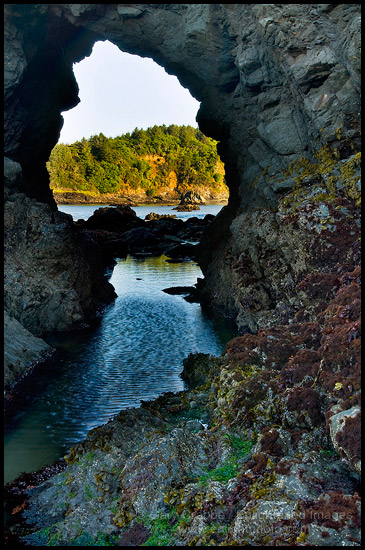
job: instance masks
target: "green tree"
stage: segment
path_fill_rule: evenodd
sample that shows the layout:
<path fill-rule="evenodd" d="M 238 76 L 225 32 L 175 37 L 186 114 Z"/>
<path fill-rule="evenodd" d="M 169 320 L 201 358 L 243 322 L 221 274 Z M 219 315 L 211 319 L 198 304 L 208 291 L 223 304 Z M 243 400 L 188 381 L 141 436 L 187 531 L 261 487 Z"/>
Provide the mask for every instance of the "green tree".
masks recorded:
<path fill-rule="evenodd" d="M 47 164 L 53 189 L 66 189 L 104 193 L 121 192 L 128 187 L 136 190 L 143 189 L 150 196 L 154 196 L 160 187 L 169 183 L 171 173 L 175 172 L 179 191 L 201 185 L 212 188 L 224 186 L 224 176 L 216 149 L 216 142 L 191 126 L 165 125 L 160 126 L 156 125 L 146 130 L 135 128 L 133 132 L 113 138 L 107 138 L 102 132 L 88 139 L 84 138 L 70 145 L 59 144 L 54 147 Z"/>

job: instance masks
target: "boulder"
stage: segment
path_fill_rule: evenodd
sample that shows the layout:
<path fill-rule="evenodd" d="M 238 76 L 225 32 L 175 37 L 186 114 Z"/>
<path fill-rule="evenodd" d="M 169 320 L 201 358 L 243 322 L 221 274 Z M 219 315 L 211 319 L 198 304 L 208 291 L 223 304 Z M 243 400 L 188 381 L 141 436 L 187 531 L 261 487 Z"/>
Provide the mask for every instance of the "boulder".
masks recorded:
<path fill-rule="evenodd" d="M 146 227 L 151 231 L 156 235 L 162 237 L 166 235 L 174 236 L 178 236 L 185 227 L 183 220 L 177 218 L 172 217 L 164 218 L 147 221 Z"/>
<path fill-rule="evenodd" d="M 98 244 L 100 248 L 102 262 L 107 268 L 114 266 L 116 258 L 125 258 L 128 253 L 128 247 L 126 242 L 122 235 L 118 232 L 115 232 L 98 229 L 82 229 L 81 233 L 91 240 Z M 84 227 L 84 220 L 79 220 L 75 223 L 82 228 Z"/>
<path fill-rule="evenodd" d="M 118 502 L 118 511 L 114 519 L 115 524 L 122 526 L 132 518 L 146 514 L 153 518 L 157 518 L 160 513 L 165 511 L 167 507 L 164 500 L 164 496 L 170 489 L 180 485 L 187 476 L 193 477 L 203 474 L 208 462 L 201 439 L 196 435 L 182 428 L 175 428 L 167 435 L 142 448 L 136 455 L 127 460 L 120 476 L 120 484 L 121 496 Z"/>
<path fill-rule="evenodd" d="M 332 443 L 335 449 L 350 465 L 357 473 L 361 474 L 361 412 L 360 407 L 356 406 L 349 409 L 334 414 L 330 419 L 330 434 Z"/>
<path fill-rule="evenodd" d="M 18 190 L 19 186 L 21 182 L 22 170 L 20 164 L 4 156 L 4 186 L 12 190 Z"/>
<path fill-rule="evenodd" d="M 183 205 L 190 205 L 205 204 L 205 201 L 203 197 L 197 192 L 191 190 L 184 193 L 181 195 L 180 204 Z"/>
<path fill-rule="evenodd" d="M 145 216 L 145 220 L 149 221 L 153 220 L 170 219 L 175 219 L 178 217 L 175 215 L 159 214 L 152 212 Z"/>
<path fill-rule="evenodd" d="M 168 247 L 164 250 L 164 254 L 169 257 L 175 259 L 190 259 L 195 260 L 196 254 L 197 246 L 192 244 L 186 243 L 182 243 L 177 245 Z"/>
<path fill-rule="evenodd" d="M 162 253 L 161 247 L 162 245 L 162 241 L 161 236 L 157 235 L 146 226 L 142 226 L 131 229 L 123 234 L 123 238 L 127 244 L 130 253 Z"/>
<path fill-rule="evenodd" d="M 183 361 L 183 370 L 181 373 L 181 377 L 191 390 L 192 389 L 205 384 L 209 376 L 213 374 L 219 372 L 220 364 L 220 359 L 213 356 L 201 353 L 190 353 Z"/>
<path fill-rule="evenodd" d="M 187 295 L 194 291 L 196 287 L 182 286 L 178 286 L 174 287 L 171 287 L 163 289 L 162 291 L 168 294 L 173 295 Z"/>
<path fill-rule="evenodd" d="M 83 224 L 84 227 L 90 229 L 100 229 L 115 232 L 122 232 L 138 225 L 142 225 L 143 221 L 138 218 L 135 211 L 129 206 L 120 205 L 115 207 L 102 207 L 96 210 Z"/>
<path fill-rule="evenodd" d="M 174 208 L 174 210 L 181 212 L 189 212 L 194 210 L 198 210 L 200 209 L 197 205 L 193 204 L 183 204 Z"/>

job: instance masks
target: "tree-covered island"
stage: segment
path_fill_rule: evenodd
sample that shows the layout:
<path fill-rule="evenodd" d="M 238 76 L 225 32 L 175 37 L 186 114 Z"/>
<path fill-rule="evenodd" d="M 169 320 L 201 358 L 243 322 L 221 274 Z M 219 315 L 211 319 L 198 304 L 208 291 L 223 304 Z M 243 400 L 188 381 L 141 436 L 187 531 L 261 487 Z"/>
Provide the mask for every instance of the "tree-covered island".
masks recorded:
<path fill-rule="evenodd" d="M 217 153 L 216 141 L 204 135 L 199 129 L 190 126 L 166 125 L 154 126 L 145 130 L 137 128 L 132 132 L 111 139 L 101 133 L 71 144 L 57 144 L 52 151 L 47 166 L 50 176 L 51 187 L 57 202 L 62 202 L 62 196 L 84 197 L 85 201 L 105 198 L 111 196 L 131 199 L 138 202 L 179 200 L 181 196 L 188 191 L 195 191 L 208 200 L 223 200 L 228 198 L 228 191 L 224 177 L 224 166 Z"/>

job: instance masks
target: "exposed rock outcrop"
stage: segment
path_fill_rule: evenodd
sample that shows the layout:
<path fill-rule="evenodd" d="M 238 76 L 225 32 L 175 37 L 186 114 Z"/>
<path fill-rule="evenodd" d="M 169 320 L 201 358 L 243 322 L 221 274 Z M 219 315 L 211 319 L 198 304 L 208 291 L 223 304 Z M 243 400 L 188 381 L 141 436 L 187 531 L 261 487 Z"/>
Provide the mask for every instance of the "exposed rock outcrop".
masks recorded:
<path fill-rule="evenodd" d="M 203 197 L 197 192 L 191 191 L 187 191 L 187 192 L 181 195 L 180 205 L 190 205 L 205 204 L 205 201 Z"/>
<path fill-rule="evenodd" d="M 217 220 L 218 229 L 210 228 L 204 241 L 201 262 L 205 277 L 203 292 L 210 302 L 235 316 L 243 328 L 257 324 L 257 319 L 247 320 L 241 308 L 234 264 L 255 247 L 255 221 L 251 213 L 256 208 L 275 208 L 281 198 L 294 188 L 296 174 L 285 175 L 291 163 L 303 159 L 313 161 L 315 152 L 327 144 L 344 161 L 359 148 L 360 72 L 360 14 L 358 4 L 295 4 L 291 5 L 255 4 L 196 4 L 158 5 L 47 4 L 43 5 L 6 5 L 5 91 L 6 151 L 11 160 L 21 163 L 23 174 L 20 189 L 28 195 L 53 204 L 44 165 L 57 138 L 62 121 L 60 112 L 78 103 L 77 87 L 72 71 L 72 63 L 89 54 L 94 41 L 109 39 L 125 51 L 151 57 L 179 79 L 201 103 L 197 119 L 202 131 L 219 140 L 219 152 L 225 164 L 227 182 L 230 188 L 230 203 Z M 271 277 L 267 277 L 255 296 L 256 309 L 274 310 L 276 289 L 271 287 Z M 247 260 L 244 267 L 248 277 L 256 277 L 257 266 Z M 282 268 L 290 271 L 292 257 L 282 257 Z M 251 229 L 253 240 L 241 244 L 241 236 Z M 267 255 L 275 254 L 272 238 L 267 244 Z M 222 264 L 222 257 L 233 257 L 227 264 Z"/>
<path fill-rule="evenodd" d="M 116 545 L 129 537 L 135 546 L 143 529 L 146 545 L 167 546 L 245 546 L 360 545 L 359 453 L 360 387 L 359 322 L 360 273 L 358 268 L 348 272 L 344 263 L 338 269 L 337 278 L 323 279 L 316 289 L 316 320 L 280 326 L 231 339 L 220 358 L 194 353 L 184 361 L 183 379 L 191 386 L 189 391 L 166 395 L 137 409 L 123 411 L 107 424 L 90 431 L 85 441 L 73 447 L 65 458 L 67 465 L 62 472 L 37 486 L 26 479 L 9 487 L 9 494 L 19 494 L 19 504 L 12 510 L 15 516 L 25 508 L 22 542 L 31 545 Z"/>
<path fill-rule="evenodd" d="M 96 210 L 93 215 L 86 220 L 79 220 L 75 223 L 85 233 L 97 241 L 108 256 L 111 263 L 115 257 L 125 257 L 129 253 L 133 255 L 165 255 L 175 259 L 195 259 L 197 244 L 202 235 L 203 231 L 215 217 L 207 214 L 203 219 L 193 217 L 184 221 L 173 216 L 160 215 L 151 213 L 143 220 L 137 217 L 135 211 L 128 206 L 120 206 L 113 207 L 102 207 Z"/>
<path fill-rule="evenodd" d="M 93 41 L 109 39 L 125 51 L 151 57 L 177 76 L 202 103 L 197 117 L 202 130 L 222 141 L 219 150 L 228 167 L 231 192 L 245 204 L 276 202 L 275 177 L 297 155 L 311 156 L 311 140 L 327 139 L 332 142 L 341 123 L 343 136 L 356 140 L 358 135 L 360 49 L 359 45 L 360 17 L 358 5 L 296 4 L 292 5 L 252 4 L 213 5 L 205 4 L 166 6 L 152 4 L 139 6 L 133 14 L 129 6 L 92 4 L 74 5 L 55 5 L 7 5 L 6 10 L 6 135 L 6 149 L 12 159 L 21 163 L 26 181 L 30 161 L 48 154 L 56 141 L 61 119 L 50 118 L 50 110 L 67 109 L 77 102 L 77 88 L 72 72 L 72 63 L 89 54 Z M 33 179 L 29 192 L 46 195 L 47 180 Z M 30 96 L 16 113 L 15 108 L 29 89 L 31 83 L 32 95 L 43 90 L 42 96 Z M 39 138 L 54 124 L 46 151 L 41 149 L 46 143 Z M 257 188 L 247 193 L 247 185 L 258 177 Z M 24 162 L 31 144 L 33 149 Z M 34 137 L 30 144 L 30 129 Z"/>
<path fill-rule="evenodd" d="M 22 170 L 20 164 L 5 157 L 4 162 L 5 203 L 4 210 L 5 240 L 5 271 L 4 294 L 5 320 L 5 387 L 13 385 L 35 365 L 47 358 L 51 349 L 39 337 L 53 331 L 60 331 L 78 327 L 97 314 L 101 307 L 114 299 L 116 295 L 112 286 L 107 280 L 104 271 L 111 260 L 94 239 L 78 229 L 71 217 L 54 210 L 51 205 L 39 202 L 19 191 L 22 186 Z"/>
<path fill-rule="evenodd" d="M 220 241 L 220 236 L 227 228 L 220 229 L 220 221 L 225 218 L 219 214 L 209 228 L 212 232 L 206 232 L 198 251 L 198 258 L 207 278 L 201 284 L 201 298 L 213 303 L 225 313 L 234 317 L 241 331 L 255 331 L 259 328 L 293 320 L 300 310 L 309 306 L 303 294 L 303 279 L 308 275 L 308 287 L 314 279 L 314 272 L 330 274 L 338 263 L 348 262 L 353 268 L 358 264 L 361 254 L 360 227 L 360 154 L 352 155 L 346 160 L 340 161 L 326 148 L 321 148 L 317 162 L 294 161 L 289 172 L 295 178 L 294 189 L 282 197 L 275 208 L 245 212 L 235 217 L 230 224 L 230 240 L 213 258 L 210 252 L 214 242 Z"/>
<path fill-rule="evenodd" d="M 359 406 L 339 412 L 330 417 L 330 433 L 332 442 L 334 447 L 339 454 L 346 459 L 359 474 L 361 474 L 361 460 L 360 456 L 361 450 L 360 444 L 361 434 L 361 412 Z"/>
<path fill-rule="evenodd" d="M 64 330 L 76 327 L 93 315 L 101 304 L 109 303 L 115 296 L 115 291 L 104 275 L 103 253 L 96 243 L 92 241 L 76 227 L 69 215 L 55 211 L 48 205 L 27 197 L 21 193 L 12 193 L 6 202 L 4 211 L 5 231 L 5 282 L 4 305 L 7 312 L 34 335 L 40 336 L 48 332 Z"/>
<path fill-rule="evenodd" d="M 135 205 L 135 201 L 130 197 L 120 196 L 116 194 L 101 194 L 97 196 L 80 192 L 72 192 L 68 191 L 64 192 L 57 192 L 53 190 L 53 196 L 56 204 L 66 205 L 68 204 L 72 205 L 79 204 L 86 204 L 127 205 L 131 206 Z"/>
<path fill-rule="evenodd" d="M 198 210 L 200 209 L 199 206 L 198 206 L 194 204 L 183 204 L 178 206 L 173 208 L 175 209 L 173 210 L 185 212 L 189 212 L 194 210 Z"/>

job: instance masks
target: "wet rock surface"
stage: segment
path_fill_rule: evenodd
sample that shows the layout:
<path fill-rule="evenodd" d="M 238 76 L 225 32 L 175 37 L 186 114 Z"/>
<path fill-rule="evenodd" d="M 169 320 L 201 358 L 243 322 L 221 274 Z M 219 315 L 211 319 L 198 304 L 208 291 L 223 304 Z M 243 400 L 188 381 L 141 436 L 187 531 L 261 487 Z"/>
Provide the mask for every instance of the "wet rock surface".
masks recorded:
<path fill-rule="evenodd" d="M 6 390 L 15 384 L 35 366 L 46 359 L 51 356 L 54 351 L 43 339 L 35 337 L 5 311 L 4 314 L 4 386 Z"/>
<path fill-rule="evenodd" d="M 170 258 L 177 260 L 194 260 L 196 255 L 196 246 L 204 231 L 215 217 L 208 214 L 202 219 L 194 217 L 190 218 L 185 221 L 172 216 L 160 216 L 153 213 L 148 215 L 145 220 L 138 218 L 134 210 L 128 206 L 118 206 L 116 207 L 104 207 L 97 209 L 89 219 L 76 222 L 77 226 L 98 241 L 106 252 L 112 257 L 124 257 L 128 254 L 141 256 L 146 255 L 159 255 L 164 254 Z"/>

